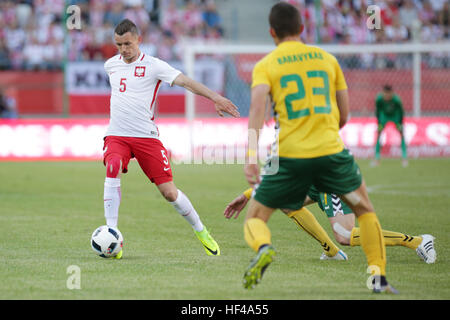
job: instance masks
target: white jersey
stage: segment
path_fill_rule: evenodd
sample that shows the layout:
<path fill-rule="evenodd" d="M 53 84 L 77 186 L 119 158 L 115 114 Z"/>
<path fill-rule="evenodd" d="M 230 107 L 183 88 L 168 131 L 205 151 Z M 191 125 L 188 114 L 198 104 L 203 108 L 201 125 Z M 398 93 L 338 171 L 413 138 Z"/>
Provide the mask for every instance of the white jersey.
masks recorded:
<path fill-rule="evenodd" d="M 113 57 L 107 60 L 104 65 L 105 70 L 109 76 L 111 88 L 110 111 L 110 121 L 106 136 L 114 135 L 115 136 L 159 138 L 159 133 L 156 125 L 154 122 L 154 112 L 155 100 L 162 81 L 171 85 L 175 79 L 181 72 L 160 59 L 148 55 L 141 52 L 140 57 L 130 64 L 124 62 L 120 54 Z"/>

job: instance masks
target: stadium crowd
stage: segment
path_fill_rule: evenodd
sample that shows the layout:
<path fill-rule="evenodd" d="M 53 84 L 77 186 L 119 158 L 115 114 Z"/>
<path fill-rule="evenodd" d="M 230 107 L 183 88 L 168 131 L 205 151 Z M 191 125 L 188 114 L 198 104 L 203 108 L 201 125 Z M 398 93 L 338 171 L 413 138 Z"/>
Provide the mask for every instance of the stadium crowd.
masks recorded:
<path fill-rule="evenodd" d="M 181 52 L 179 45 L 181 38 L 189 37 L 190 41 L 198 40 L 202 41 L 220 39 L 223 35 L 221 18 L 217 12 L 214 0 L 74 0 L 68 1 L 70 5 L 78 5 L 81 13 L 81 28 L 67 28 L 63 21 L 69 16 L 71 22 L 76 17 L 70 12 L 64 17 L 65 0 L 31 0 L 13 1 L 0 1 L 0 69 L 60 69 L 66 57 L 68 61 L 97 60 L 104 60 L 117 53 L 113 41 L 113 29 L 123 18 L 128 18 L 136 23 L 142 34 L 144 50 L 165 60 L 179 60 Z M 64 52 L 69 53 L 64 58 Z"/>
<path fill-rule="evenodd" d="M 2 0 L 0 4 L 0 69 L 23 69 L 28 70 L 43 69 L 52 70 L 61 68 L 66 58 L 70 61 L 97 60 L 104 60 L 117 53 L 113 41 L 113 27 L 124 18 L 129 18 L 137 24 L 142 33 L 144 50 L 165 60 L 181 60 L 183 39 L 188 38 L 190 42 L 197 41 L 218 41 L 226 36 L 221 17 L 217 11 L 215 0 L 68 0 L 69 4 L 78 5 L 81 10 L 81 28 L 69 30 L 64 23 L 65 0 L 22 0 L 18 1 Z M 397 43 L 417 40 L 427 42 L 450 41 L 450 9 L 448 0 L 322 0 L 317 8 L 315 0 L 285 0 L 301 8 L 305 25 L 304 40 L 308 43 L 350 43 L 354 44 L 371 43 Z M 365 9 L 373 3 L 381 8 L 382 28 L 374 32 L 368 29 L 366 23 L 368 16 Z M 320 17 L 321 25 L 316 23 Z"/>
<path fill-rule="evenodd" d="M 416 40 L 427 43 L 450 41 L 450 8 L 448 0 L 320 0 L 321 6 L 316 13 L 316 0 L 284 0 L 299 7 L 305 26 L 305 31 L 302 36 L 307 43 L 313 43 L 319 41 L 323 43 L 348 43 L 355 44 L 378 43 L 401 43 Z M 369 15 L 366 10 L 371 4 L 380 7 L 381 29 L 373 31 L 366 26 Z M 322 23 L 317 25 L 318 17 Z"/>

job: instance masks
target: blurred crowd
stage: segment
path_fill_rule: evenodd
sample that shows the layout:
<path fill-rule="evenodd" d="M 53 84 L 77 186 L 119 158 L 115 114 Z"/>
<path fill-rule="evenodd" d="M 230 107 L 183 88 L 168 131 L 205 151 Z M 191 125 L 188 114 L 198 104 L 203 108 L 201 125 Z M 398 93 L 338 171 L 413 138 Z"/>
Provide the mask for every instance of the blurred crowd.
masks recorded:
<path fill-rule="evenodd" d="M 113 27 L 124 18 L 129 18 L 137 24 L 142 34 L 143 39 L 142 50 L 168 61 L 181 60 L 183 50 L 183 40 L 206 42 L 214 42 L 224 38 L 223 24 L 214 0 L 22 0 L 18 1 L 0 0 L 0 69 L 24 69 L 29 70 L 42 69 L 49 70 L 60 69 L 65 61 L 104 60 L 115 54 L 116 50 L 113 41 Z M 302 36 L 307 43 L 344 43 L 348 44 L 377 43 L 398 43 L 412 41 L 431 42 L 450 41 L 450 13 L 449 0 L 283 0 L 298 6 L 302 13 L 305 26 L 305 30 Z M 65 3 L 79 6 L 81 29 L 69 29 L 66 24 Z M 381 10 L 381 30 L 368 30 L 366 23 L 368 16 L 366 10 L 369 5 L 378 5 Z"/>
<path fill-rule="evenodd" d="M 303 40 L 307 43 L 342 44 L 374 44 L 418 42 L 429 43 L 450 42 L 450 0 L 444 0 L 304 0 L 282 0 L 297 6 L 302 14 L 305 29 L 302 34 Z M 339 55 L 340 64 L 345 68 L 411 68 L 413 59 L 411 54 L 374 54 L 368 53 L 355 55 Z M 450 68 L 450 56 L 448 52 L 426 54 L 422 55 L 422 61 L 430 67 L 437 68 Z M 373 5 L 379 7 L 379 29 L 371 18 L 376 12 L 367 9 Z M 368 20 L 370 25 L 374 29 L 368 29 Z M 319 1 L 321 6 L 316 6 Z"/>
<path fill-rule="evenodd" d="M 315 0 L 283 0 L 297 6 L 300 9 L 305 27 L 305 31 L 302 35 L 307 43 L 319 42 L 324 43 L 344 43 L 352 44 L 375 43 L 401 43 L 415 40 L 426 43 L 432 43 L 450 40 L 450 0 L 320 0 L 321 5 L 317 9 Z M 367 8 L 372 5 L 380 7 L 381 29 L 370 30 L 367 26 L 367 21 L 373 12 L 368 13 Z"/>
<path fill-rule="evenodd" d="M 0 0 L 0 69 L 24 69 L 28 70 L 43 69 L 47 70 L 60 69 L 65 61 L 104 60 L 114 55 L 117 51 L 113 42 L 113 29 L 122 19 L 127 18 L 135 22 L 140 30 L 143 39 L 142 50 L 166 60 L 180 60 L 182 52 L 180 45 L 185 37 L 193 41 L 216 41 L 224 36 L 221 18 L 217 12 L 214 0 L 52 0 L 24 0 L 18 1 Z M 79 7 L 81 28 L 76 28 L 77 11 L 64 12 L 65 2 Z M 68 29 L 66 21 L 71 24 Z"/>

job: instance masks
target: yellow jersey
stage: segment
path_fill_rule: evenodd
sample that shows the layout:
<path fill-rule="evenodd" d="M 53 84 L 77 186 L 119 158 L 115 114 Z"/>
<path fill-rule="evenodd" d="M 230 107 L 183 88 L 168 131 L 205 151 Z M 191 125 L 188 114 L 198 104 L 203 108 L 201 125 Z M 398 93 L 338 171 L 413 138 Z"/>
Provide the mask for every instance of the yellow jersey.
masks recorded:
<path fill-rule="evenodd" d="M 343 73 L 335 57 L 320 48 L 304 44 L 298 41 L 287 41 L 281 43 L 255 65 L 252 76 L 252 88 L 258 85 L 265 84 L 270 87 L 270 92 L 274 105 L 274 112 L 278 137 L 278 153 L 280 157 L 295 158 L 313 158 L 337 153 L 343 150 L 344 146 L 339 134 L 339 123 L 340 115 L 336 100 L 336 91 L 347 89 L 347 87 Z"/>

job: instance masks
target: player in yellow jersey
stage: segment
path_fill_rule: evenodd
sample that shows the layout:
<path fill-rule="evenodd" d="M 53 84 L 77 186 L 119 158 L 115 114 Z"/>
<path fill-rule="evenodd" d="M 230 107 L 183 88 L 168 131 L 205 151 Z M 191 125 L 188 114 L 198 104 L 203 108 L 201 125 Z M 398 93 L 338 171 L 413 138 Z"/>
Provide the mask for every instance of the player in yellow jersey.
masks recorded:
<path fill-rule="evenodd" d="M 321 192 L 337 194 L 347 203 L 358 219 L 360 230 L 361 246 L 367 258 L 368 270 L 371 274 L 373 292 L 398 292 L 386 281 L 386 262 L 385 245 L 379 221 L 367 193 L 366 187 L 354 158 L 345 147 L 339 135 L 339 129 L 345 125 L 349 111 L 347 86 L 341 69 L 335 57 L 321 49 L 301 42 L 300 35 L 303 30 L 300 14 L 294 6 L 281 1 L 273 6 L 269 15 L 270 33 L 277 47 L 270 53 L 257 63 L 254 69 L 251 90 L 251 102 L 248 127 L 249 135 L 247 156 L 244 170 L 246 178 L 251 186 L 257 186 L 254 197 L 250 201 L 244 225 L 244 237 L 248 245 L 257 253 L 244 273 L 244 288 L 253 288 L 261 279 L 263 274 L 272 261 L 275 253 L 267 223 L 271 215 L 277 208 L 290 211 L 294 214 L 301 209 L 308 190 L 313 185 Z M 263 127 L 266 102 L 270 95 L 273 101 L 278 139 L 277 147 L 260 178 L 260 172 L 257 157 L 259 130 Z"/>

